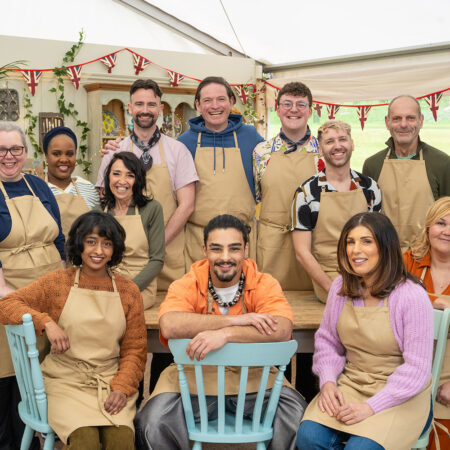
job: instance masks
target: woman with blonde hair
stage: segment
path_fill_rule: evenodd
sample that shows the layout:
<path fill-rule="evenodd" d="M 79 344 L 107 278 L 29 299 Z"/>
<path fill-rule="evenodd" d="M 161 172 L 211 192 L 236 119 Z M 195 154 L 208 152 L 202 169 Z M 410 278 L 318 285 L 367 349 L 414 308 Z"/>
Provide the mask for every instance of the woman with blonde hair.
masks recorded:
<path fill-rule="evenodd" d="M 403 255 L 408 271 L 421 278 L 434 308 L 443 309 L 450 307 L 450 196 L 439 198 L 429 209 L 426 216 L 424 228 L 410 250 Z M 444 362 L 441 373 L 434 411 L 435 420 L 450 430 L 450 345 L 447 345 Z M 450 438 L 448 432 L 438 427 L 438 434 L 441 448 L 450 448 Z M 429 449 L 436 449 L 432 434 L 430 441 Z"/>

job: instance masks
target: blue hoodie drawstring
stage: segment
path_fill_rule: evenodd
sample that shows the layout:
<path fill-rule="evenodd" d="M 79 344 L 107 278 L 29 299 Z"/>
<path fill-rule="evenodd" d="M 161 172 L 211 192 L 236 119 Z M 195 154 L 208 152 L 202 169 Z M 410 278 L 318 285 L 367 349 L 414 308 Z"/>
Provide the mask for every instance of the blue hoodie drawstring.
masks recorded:
<path fill-rule="evenodd" d="M 223 135 L 221 136 L 222 140 L 222 145 L 223 161 L 223 174 L 225 171 L 225 155 L 224 142 Z"/>

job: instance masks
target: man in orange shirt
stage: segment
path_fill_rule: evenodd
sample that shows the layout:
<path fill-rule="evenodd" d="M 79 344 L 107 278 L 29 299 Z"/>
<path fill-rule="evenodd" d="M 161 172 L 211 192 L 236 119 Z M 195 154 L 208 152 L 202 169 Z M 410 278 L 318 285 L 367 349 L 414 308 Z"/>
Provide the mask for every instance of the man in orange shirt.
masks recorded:
<path fill-rule="evenodd" d="M 191 338 L 187 351 L 192 358 L 202 359 L 209 352 L 223 347 L 228 342 L 268 342 L 289 340 L 292 335 L 293 318 L 292 311 L 278 283 L 272 276 L 258 272 L 254 261 L 248 259 L 248 227 L 232 215 L 221 215 L 212 219 L 204 229 L 204 243 L 203 250 L 206 258 L 193 264 L 189 273 L 172 284 L 159 311 L 160 339 L 166 347 L 168 339 Z M 176 365 L 171 365 L 161 375 L 149 401 L 136 417 L 136 444 L 138 449 L 189 449 L 189 441 L 179 391 Z M 274 438 L 268 448 L 284 450 L 294 449 L 296 434 L 306 403 L 300 394 L 291 387 L 283 386 L 277 411 L 274 421 Z M 239 386 L 229 381 L 239 377 L 239 373 L 229 368 L 225 390 L 227 397 L 227 408 L 233 408 L 236 403 Z M 214 383 L 209 383 L 205 376 L 205 391 L 208 396 L 208 410 L 211 416 L 217 413 L 217 401 Z M 247 392 L 258 392 L 259 376 L 249 373 Z M 252 408 L 256 394 L 246 396 L 247 407 Z"/>

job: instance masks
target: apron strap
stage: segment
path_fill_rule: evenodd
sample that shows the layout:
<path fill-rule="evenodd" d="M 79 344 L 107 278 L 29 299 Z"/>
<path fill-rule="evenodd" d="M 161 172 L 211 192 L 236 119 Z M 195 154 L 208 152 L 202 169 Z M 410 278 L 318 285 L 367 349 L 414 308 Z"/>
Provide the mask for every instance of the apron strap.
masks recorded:
<path fill-rule="evenodd" d="M 9 198 L 8 194 L 7 194 L 2 181 L 0 179 L 0 189 L 2 192 L 5 198 L 5 199 L 9 199 Z"/>
<path fill-rule="evenodd" d="M 81 270 L 79 266 L 76 271 L 74 283 L 74 287 L 77 287 L 78 289 L 79 282 L 80 272 Z"/>
<path fill-rule="evenodd" d="M 238 148 L 238 144 L 236 132 L 234 131 L 233 130 L 233 135 L 234 139 L 235 147 Z"/>
<path fill-rule="evenodd" d="M 114 292 L 118 292 L 116 284 L 114 275 L 112 271 L 108 268 L 107 267 L 107 272 L 111 279 L 113 287 Z M 74 283 L 74 287 L 78 287 L 81 269 L 79 266 L 76 271 Z"/>
<path fill-rule="evenodd" d="M 427 266 L 426 265 L 423 269 L 422 273 L 421 274 L 420 279 L 423 283 L 427 270 Z"/>
<path fill-rule="evenodd" d="M 434 432 L 435 445 L 436 449 L 436 450 L 440 450 L 440 444 L 439 437 L 437 432 L 437 428 L 439 428 L 442 430 L 450 437 L 450 434 L 448 429 L 442 424 L 433 419 L 432 422 L 432 428 Z"/>
<path fill-rule="evenodd" d="M 36 196 L 33 190 L 27 180 L 25 176 L 22 173 L 22 178 L 33 196 L 33 197 L 37 197 Z M 0 179 L 0 189 L 2 192 L 5 198 L 5 199 L 9 199 L 9 198 L 8 194 L 7 194 L 2 181 Z"/>
<path fill-rule="evenodd" d="M 161 164 L 164 165 L 165 163 L 163 151 L 163 149 L 162 145 L 161 140 L 158 141 L 159 147 L 159 151 L 161 160 Z"/>
<path fill-rule="evenodd" d="M 450 295 L 433 293 L 434 292 L 428 292 L 427 290 L 427 294 L 430 296 L 434 296 L 433 297 L 446 299 L 450 300 Z M 423 283 L 427 270 L 428 270 L 428 266 L 425 266 L 422 271 L 422 273 L 420 279 Z"/>
<path fill-rule="evenodd" d="M 108 268 L 107 267 L 107 272 L 108 274 L 111 278 L 112 283 L 115 294 L 116 293 L 118 292 L 115 280 L 114 273 Z"/>
<path fill-rule="evenodd" d="M 130 139 L 129 152 L 133 152 L 133 142 L 130 136 Z"/>
<path fill-rule="evenodd" d="M 34 197 L 36 197 L 36 195 L 28 182 L 25 176 L 23 174 L 22 177 L 23 178 L 25 183 L 31 192 Z"/>
<path fill-rule="evenodd" d="M 201 137 L 202 133 L 200 133 L 202 132 L 198 133 L 197 143 L 197 147 L 199 147 L 201 144 Z"/>
<path fill-rule="evenodd" d="M 77 195 L 81 197 L 81 193 L 80 192 L 75 178 L 73 178 L 72 181 L 73 186 L 74 186 L 77 193 Z"/>

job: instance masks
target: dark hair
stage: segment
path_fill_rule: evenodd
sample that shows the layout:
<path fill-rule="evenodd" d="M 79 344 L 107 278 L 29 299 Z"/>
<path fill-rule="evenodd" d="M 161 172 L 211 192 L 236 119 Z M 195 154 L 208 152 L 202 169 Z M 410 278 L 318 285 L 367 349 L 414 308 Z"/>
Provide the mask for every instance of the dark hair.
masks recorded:
<path fill-rule="evenodd" d="M 277 104 L 279 104 L 282 95 L 288 94 L 287 95 L 307 97 L 309 103 L 309 107 L 311 107 L 313 102 L 312 94 L 309 88 L 304 84 L 300 82 L 291 82 L 286 84 L 282 87 L 278 93 L 277 100 Z"/>
<path fill-rule="evenodd" d="M 248 243 L 249 239 L 250 227 L 244 224 L 241 220 L 236 217 L 232 215 L 226 214 L 222 214 L 224 215 L 219 215 L 210 220 L 204 228 L 203 233 L 204 237 L 204 241 L 205 247 L 210 232 L 216 229 L 224 229 L 233 228 L 241 232 L 243 237 L 244 245 Z"/>
<path fill-rule="evenodd" d="M 349 232 L 358 226 L 363 226 L 369 229 L 374 237 L 379 253 L 379 260 L 372 272 L 374 276 L 375 282 L 370 288 L 370 294 L 375 297 L 380 298 L 384 298 L 388 296 L 398 284 L 409 279 L 419 284 L 421 284 L 418 278 L 412 275 L 407 270 L 402 255 L 398 235 L 392 223 L 386 215 L 376 212 L 363 212 L 355 215 L 347 221 L 343 228 L 339 239 L 337 248 L 338 270 L 343 279 L 342 287 L 339 295 L 353 298 L 357 298 L 361 296 L 360 290 L 363 286 L 363 282 L 362 277 L 356 274 L 353 270 L 348 258 L 346 249 L 347 245 L 347 239 Z"/>
<path fill-rule="evenodd" d="M 77 148 L 77 139 L 75 134 L 70 128 L 62 126 L 58 126 L 53 128 L 47 132 L 43 138 L 42 143 L 44 154 L 47 155 L 48 147 L 50 143 L 53 138 L 59 135 L 65 135 L 72 139 L 74 143 L 75 147 L 75 152 Z"/>
<path fill-rule="evenodd" d="M 140 89 L 151 90 L 154 92 L 155 96 L 159 97 L 161 99 L 163 94 L 158 84 L 154 81 L 150 79 L 138 79 L 131 85 L 130 90 L 130 97 L 138 90 Z"/>
<path fill-rule="evenodd" d="M 105 196 L 105 206 L 112 209 L 115 205 L 115 198 L 110 187 L 109 182 L 112 166 L 117 160 L 121 160 L 127 169 L 131 171 L 135 176 L 135 181 L 133 185 L 133 203 L 139 207 L 145 206 L 152 198 L 145 195 L 146 183 L 146 172 L 142 162 L 134 153 L 128 151 L 115 153 L 113 157 L 105 170 L 104 178 Z"/>
<path fill-rule="evenodd" d="M 205 87 L 210 84 L 218 84 L 224 86 L 226 90 L 228 98 L 235 103 L 236 101 L 236 97 L 231 87 L 227 81 L 223 77 L 213 76 L 209 76 L 202 80 L 198 86 L 195 95 L 195 101 L 198 101 L 200 103 L 201 90 Z"/>
<path fill-rule="evenodd" d="M 113 254 L 110 261 L 106 264 L 110 267 L 118 265 L 122 260 L 123 254 L 125 250 L 125 240 L 126 234 L 123 228 L 114 217 L 109 214 L 99 211 L 90 211 L 78 217 L 72 225 L 68 237 L 66 245 L 68 262 L 69 261 L 76 266 L 80 266 L 82 263 L 81 255 L 84 250 L 84 237 L 95 230 L 99 235 L 112 241 L 113 245 Z"/>

